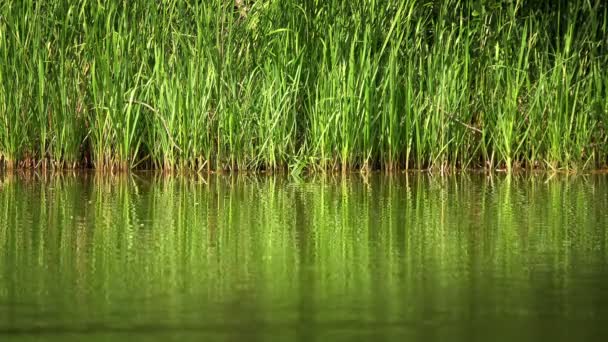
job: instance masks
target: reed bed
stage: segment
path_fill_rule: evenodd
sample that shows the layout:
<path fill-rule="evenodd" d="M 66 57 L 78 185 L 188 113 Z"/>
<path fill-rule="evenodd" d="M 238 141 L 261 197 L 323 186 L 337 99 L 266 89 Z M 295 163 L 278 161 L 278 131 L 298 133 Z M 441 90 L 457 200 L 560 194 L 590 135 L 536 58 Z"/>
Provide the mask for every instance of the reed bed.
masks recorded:
<path fill-rule="evenodd" d="M 0 3 L 0 159 L 4 167 L 74 168 L 91 167 L 101 170 L 149 169 L 194 170 L 320 171 L 362 169 L 493 169 L 542 168 L 576 170 L 607 167 L 608 159 L 608 16 L 604 0 L 535 2 L 529 1 L 472 1 L 282 0 L 132 1 L 80 2 L 23 0 Z"/>

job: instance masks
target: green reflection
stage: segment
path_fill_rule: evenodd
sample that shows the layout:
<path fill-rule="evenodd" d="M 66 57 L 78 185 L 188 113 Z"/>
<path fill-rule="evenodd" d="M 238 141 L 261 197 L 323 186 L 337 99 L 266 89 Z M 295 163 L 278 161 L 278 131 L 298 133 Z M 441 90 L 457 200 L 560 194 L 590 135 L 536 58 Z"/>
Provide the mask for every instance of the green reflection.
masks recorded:
<path fill-rule="evenodd" d="M 205 337 L 292 340 L 348 340 L 352 338 L 470 340 L 498 337 L 536 340 L 542 335 L 600 340 L 604 333 L 601 319 L 607 314 L 608 294 L 604 285 L 608 279 L 608 214 L 608 178 L 601 176 L 551 178 L 545 175 L 503 177 L 472 175 L 444 178 L 427 175 L 319 178 L 296 182 L 283 178 L 238 176 L 215 176 L 207 178 L 143 175 L 108 177 L 63 174 L 45 177 L 33 175 L 3 175 L 0 190 L 0 338 L 77 340 L 83 337 L 104 340 L 126 339 L 136 336 L 161 340 Z"/>

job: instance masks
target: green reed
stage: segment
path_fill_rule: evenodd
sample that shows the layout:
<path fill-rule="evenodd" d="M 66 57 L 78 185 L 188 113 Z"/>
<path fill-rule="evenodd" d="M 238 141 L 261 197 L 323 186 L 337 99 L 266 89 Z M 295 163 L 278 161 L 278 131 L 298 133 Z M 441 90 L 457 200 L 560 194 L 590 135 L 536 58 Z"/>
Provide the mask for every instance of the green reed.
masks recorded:
<path fill-rule="evenodd" d="M 608 160 L 608 77 L 604 76 L 608 65 L 608 8 L 603 1 L 559 1 L 546 4 L 520 1 L 357 1 L 218 0 L 190 2 L 172 0 L 159 3 L 144 1 L 70 2 L 3 1 L 0 8 L 0 161 L 7 167 L 67 168 L 81 166 L 109 170 L 139 168 L 205 170 L 315 170 L 384 169 L 524 168 L 583 169 L 605 167 Z"/>

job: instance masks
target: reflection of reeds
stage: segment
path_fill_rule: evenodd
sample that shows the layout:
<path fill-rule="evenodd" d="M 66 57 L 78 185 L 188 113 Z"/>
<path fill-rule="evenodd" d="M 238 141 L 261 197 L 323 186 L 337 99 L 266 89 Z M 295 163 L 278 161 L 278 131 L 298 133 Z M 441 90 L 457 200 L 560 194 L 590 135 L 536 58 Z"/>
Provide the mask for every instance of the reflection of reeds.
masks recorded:
<path fill-rule="evenodd" d="M 205 170 L 316 170 L 433 168 L 444 171 L 456 168 L 521 168 L 578 169 L 605 166 L 608 155 L 607 48 L 607 8 L 603 0 L 571 0 L 567 5 L 516 1 L 428 1 L 423 5 L 414 0 L 387 3 L 383 1 L 208 0 L 193 3 L 171 0 L 161 3 L 145 0 L 105 3 L 25 0 L 18 3 L 4 1 L 0 8 L 0 163 L 6 167 L 70 168 L 88 165 L 104 170 L 139 168 Z"/>
<path fill-rule="evenodd" d="M 492 291 L 492 312 L 517 314 L 538 296 L 539 278 L 544 286 L 564 294 L 577 274 L 576 267 L 592 267 L 606 263 L 606 250 L 598 247 L 608 244 L 605 188 L 608 184 L 602 176 L 576 177 L 559 176 L 546 183 L 543 175 L 483 178 L 485 176 L 437 177 L 426 175 L 384 178 L 371 176 L 367 180 L 323 177 L 295 185 L 280 178 L 264 177 L 255 179 L 220 175 L 201 181 L 179 177 L 102 177 L 94 174 L 89 179 L 69 176 L 34 181 L 13 177 L 5 181 L 0 192 L 0 262 L 1 266 L 0 300 L 8 296 L 47 304 L 57 300 L 83 304 L 77 310 L 85 318 L 111 313 L 121 301 L 129 299 L 150 310 L 162 306 L 170 319 L 183 319 L 178 309 L 195 305 L 216 308 L 217 303 L 256 302 L 255 315 L 272 315 L 274 302 L 295 306 L 302 297 L 311 307 L 322 307 L 330 301 L 355 298 L 362 307 L 379 307 L 375 312 L 348 310 L 345 314 L 362 320 L 363 315 L 420 315 L 419 299 L 456 315 L 450 308 L 468 309 L 464 303 L 476 295 L 470 291 Z M 505 280 L 511 281 L 508 288 L 493 286 Z M 565 300 L 564 315 L 574 311 Z M 332 319 L 317 311 L 315 319 Z"/>

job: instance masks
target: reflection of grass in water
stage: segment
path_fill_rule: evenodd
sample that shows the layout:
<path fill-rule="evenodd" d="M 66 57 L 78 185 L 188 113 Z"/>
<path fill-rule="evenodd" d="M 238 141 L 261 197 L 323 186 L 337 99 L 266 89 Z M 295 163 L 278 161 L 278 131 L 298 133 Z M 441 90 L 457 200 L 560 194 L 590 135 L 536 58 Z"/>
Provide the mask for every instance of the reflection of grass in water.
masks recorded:
<path fill-rule="evenodd" d="M 111 314 L 122 301 L 156 313 L 161 306 L 170 321 L 178 323 L 184 310 L 205 311 L 200 315 L 236 315 L 241 307 L 262 319 L 297 319 L 274 312 L 272 308 L 335 308 L 324 312 L 312 311 L 316 319 L 332 319 L 339 312 L 343 319 L 378 319 L 424 315 L 424 307 L 457 316 L 476 309 L 491 314 L 533 314 L 535 298 L 542 287 L 551 296 L 566 296 L 577 287 L 576 278 L 606 261 L 606 214 L 605 178 L 557 178 L 545 183 L 544 176 L 483 178 L 475 175 L 447 178 L 416 176 L 341 180 L 322 178 L 296 185 L 279 178 L 212 177 L 203 181 L 182 178 L 92 177 L 87 178 L 59 177 L 40 181 L 6 178 L 0 196 L 0 258 L 5 270 L 0 285 L 0 296 L 48 305 L 55 303 L 79 303 L 81 307 L 69 309 L 84 319 Z M 575 306 L 564 300 L 562 314 L 575 313 Z M 473 298 L 484 304 L 483 308 L 462 305 Z M 127 318 L 135 321 L 148 319 L 144 316 Z"/>

